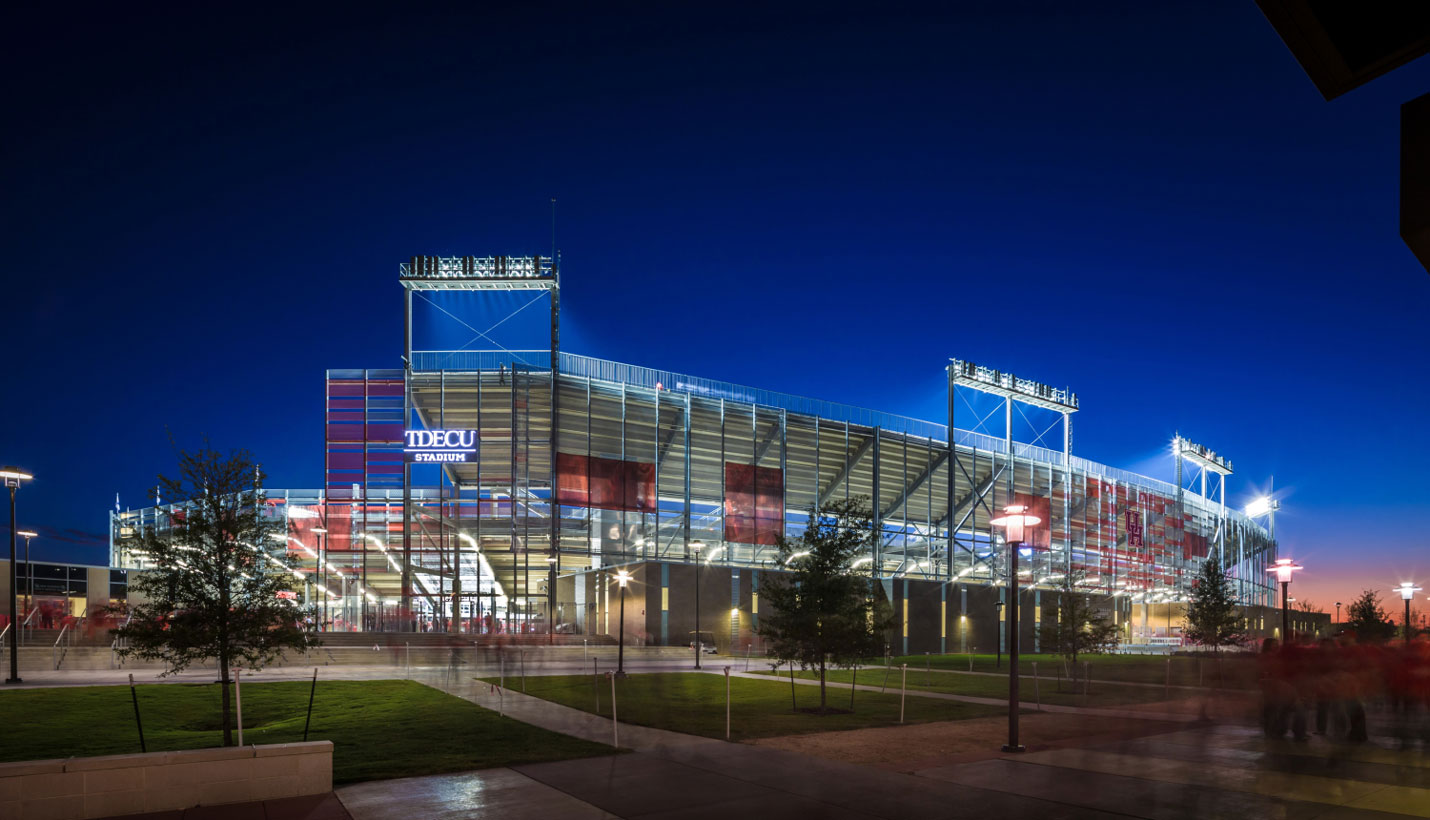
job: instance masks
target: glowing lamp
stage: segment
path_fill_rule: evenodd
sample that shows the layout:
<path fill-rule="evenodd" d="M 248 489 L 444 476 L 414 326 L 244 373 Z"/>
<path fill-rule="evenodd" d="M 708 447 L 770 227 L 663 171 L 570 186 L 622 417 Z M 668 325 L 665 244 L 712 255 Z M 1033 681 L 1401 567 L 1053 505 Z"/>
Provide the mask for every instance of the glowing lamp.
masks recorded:
<path fill-rule="evenodd" d="M 1305 568 L 1295 564 L 1293 560 L 1288 558 L 1280 558 L 1267 571 L 1275 574 L 1279 583 L 1284 584 L 1290 584 L 1294 572 Z"/>
<path fill-rule="evenodd" d="M 616 574 L 615 578 L 621 588 L 626 587 L 633 578 L 631 574 L 625 570 L 619 570 Z"/>
<path fill-rule="evenodd" d="M 1398 592 L 1404 601 L 1409 601 L 1413 600 L 1415 593 L 1421 591 L 1420 587 L 1413 586 L 1413 582 L 1402 582 L 1394 591 Z"/>
<path fill-rule="evenodd" d="M 999 527 L 1005 529 L 1005 538 L 1010 543 L 1020 543 L 1025 540 L 1026 530 L 1041 523 L 1041 518 L 1027 513 L 1028 506 L 1015 504 L 1004 507 L 1004 515 L 991 520 L 990 524 L 995 527 Z"/>

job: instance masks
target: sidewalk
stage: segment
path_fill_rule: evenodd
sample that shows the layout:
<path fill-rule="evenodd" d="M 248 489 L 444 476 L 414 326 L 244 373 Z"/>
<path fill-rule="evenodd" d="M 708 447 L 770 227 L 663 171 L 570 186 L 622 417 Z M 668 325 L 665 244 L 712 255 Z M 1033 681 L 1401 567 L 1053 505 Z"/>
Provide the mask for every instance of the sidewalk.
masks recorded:
<path fill-rule="evenodd" d="M 776 818 L 1115 818 L 1174 820 L 1203 817 L 1370 820 L 1430 814 L 1430 765 L 1381 748 L 1293 748 L 1238 726 L 1201 727 L 1128 741 L 1094 742 L 1087 748 L 1054 748 L 960 764 L 938 765 L 909 773 L 833 761 L 772 748 L 733 743 L 634 726 L 620 726 L 620 743 L 634 754 L 549 763 L 457 775 L 370 783 L 339 789 L 339 796 L 357 820 L 426 816 L 723 818 L 747 815 Z M 529 723 L 598 742 L 611 742 L 611 720 L 515 693 L 492 694 L 489 685 L 432 676 L 423 682 Z M 1087 709 L 1082 714 L 1106 711 L 1137 720 L 1149 714 Z"/>

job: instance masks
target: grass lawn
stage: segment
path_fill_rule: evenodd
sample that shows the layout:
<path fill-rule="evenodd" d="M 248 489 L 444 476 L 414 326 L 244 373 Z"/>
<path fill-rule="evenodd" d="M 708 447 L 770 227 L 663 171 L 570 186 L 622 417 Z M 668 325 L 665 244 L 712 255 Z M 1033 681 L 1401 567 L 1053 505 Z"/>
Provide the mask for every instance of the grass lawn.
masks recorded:
<path fill-rule="evenodd" d="M 1025 705 L 1035 704 L 1040 694 L 1042 704 L 1073 706 L 1105 707 L 1165 700 L 1163 688 L 1121 685 L 1100 681 L 1094 676 L 1087 698 L 1082 697 L 1080 682 L 1075 693 L 1072 683 L 1065 679 L 1059 693 L 1057 680 L 1040 663 L 1037 687 L 1031 675 L 1021 676 L 1021 698 Z M 980 697 L 1007 699 L 1007 677 L 950 674 L 933 665 L 931 672 L 926 670 L 920 657 L 920 666 L 908 668 L 907 687 L 909 692 L 932 692 Z M 886 681 L 885 669 L 861 669 L 856 680 L 861 685 L 884 686 Z M 826 681 L 847 684 L 854 680 L 853 672 L 841 670 L 828 670 Z M 887 690 L 897 694 L 900 683 L 900 670 L 896 664 L 887 672 Z M 818 680 L 817 671 L 796 672 L 796 677 L 807 680 Z M 1186 697 L 1190 692 L 1173 690 L 1172 697 Z M 787 668 L 777 674 L 786 679 L 789 673 Z M 775 674 L 763 669 L 760 674 Z"/>
<path fill-rule="evenodd" d="M 1167 656 L 1109 654 L 1079 655 L 1079 664 L 1090 662 L 1094 690 L 1099 680 L 1106 681 L 1165 684 L 1167 676 Z M 1217 662 L 1209 656 L 1204 659 L 1174 655 L 1171 659 L 1171 685 L 1213 687 L 1217 681 Z M 1256 688 L 1257 674 L 1255 656 L 1247 653 L 1233 654 L 1227 653 L 1221 660 L 1225 686 L 1229 688 Z M 894 656 L 890 661 L 895 668 L 901 663 L 908 663 L 912 675 L 914 669 L 924 669 L 926 664 L 934 669 L 969 671 L 970 654 L 955 654 Z M 1037 661 L 1040 675 L 1052 677 L 1063 667 L 1063 657 L 1056 655 L 1023 653 L 1020 657 L 1020 672 L 1025 675 L 1033 674 L 1032 664 Z M 995 654 L 972 654 L 972 667 L 975 672 L 1005 672 L 1008 666 L 1008 655 L 1001 656 L 1001 669 Z M 870 660 L 868 664 L 882 666 L 883 658 Z"/>
<path fill-rule="evenodd" d="M 341 783 L 609 754 L 611 748 L 537 728 L 412 681 L 318 681 L 309 738 L 334 742 L 334 782 Z M 140 751 L 130 692 L 124 685 L 0 691 L 0 761 L 132 753 Z M 219 685 L 157 684 L 136 687 L 148 751 L 192 749 L 221 745 Z M 244 744 L 283 743 L 301 741 L 310 688 L 307 681 L 243 684 Z"/>
<path fill-rule="evenodd" d="M 790 682 L 731 678 L 731 739 L 745 739 L 826 731 L 898 725 L 900 694 L 856 693 L 853 714 L 817 715 L 792 711 Z M 725 737 L 725 677 L 698 673 L 633 674 L 617 682 L 618 718 L 622 722 L 717 738 Z M 610 680 L 587 675 L 527 677 L 525 693 L 587 712 L 610 716 Z M 905 716 L 907 723 L 958 720 L 1004 714 L 1004 708 L 909 696 Z M 798 684 L 795 689 L 799 708 L 819 706 L 818 688 Z M 850 694 L 848 689 L 829 689 L 828 706 L 848 709 Z"/>

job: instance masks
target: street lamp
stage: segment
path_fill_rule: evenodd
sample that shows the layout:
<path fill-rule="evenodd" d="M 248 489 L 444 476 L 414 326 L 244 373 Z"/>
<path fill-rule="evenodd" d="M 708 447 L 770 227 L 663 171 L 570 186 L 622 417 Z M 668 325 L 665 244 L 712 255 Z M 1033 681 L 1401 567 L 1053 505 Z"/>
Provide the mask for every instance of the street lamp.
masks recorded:
<path fill-rule="evenodd" d="M 18 532 L 16 528 L 16 493 L 23 481 L 33 479 L 32 475 L 24 472 L 13 466 L 0 467 L 0 478 L 9 489 L 10 501 L 10 533 L 9 572 L 10 674 L 6 681 L 7 684 L 17 684 L 23 682 L 18 673 L 18 625 L 16 601 L 17 597 L 16 550 Z"/>
<path fill-rule="evenodd" d="M 702 651 L 700 625 L 700 595 L 701 565 L 699 553 L 705 546 L 702 541 L 697 540 L 690 542 L 690 548 L 696 552 L 695 581 L 695 637 L 694 641 L 695 655 L 695 669 L 701 669 L 701 655 Z"/>
<path fill-rule="evenodd" d="M 1289 618 L 1289 586 L 1294 572 L 1304 569 L 1302 566 L 1296 565 L 1291 558 L 1279 558 L 1267 571 L 1275 574 L 1282 590 L 1282 642 L 1290 643 Z"/>
<path fill-rule="evenodd" d="M 1339 624 L 1340 622 L 1340 610 L 1342 606 L 1342 602 L 1335 602 L 1336 610 L 1336 623 Z"/>
<path fill-rule="evenodd" d="M 326 631 L 325 627 L 328 616 L 328 601 L 330 594 L 327 579 L 327 564 L 323 547 L 323 537 L 328 531 L 324 528 L 319 527 L 311 530 L 318 537 L 318 552 L 317 559 L 320 566 L 320 587 L 323 592 L 321 622 L 319 626 L 320 631 Z"/>
<path fill-rule="evenodd" d="M 624 638 L 624 605 L 626 588 L 633 576 L 627 570 L 622 569 L 617 571 L 616 578 L 620 588 L 620 618 L 618 652 L 618 668 L 615 674 L 619 677 L 624 677 L 623 660 Z"/>
<path fill-rule="evenodd" d="M 1019 690 L 1018 573 L 1019 550 L 1023 545 L 1026 529 L 1041 523 L 1041 519 L 1028 513 L 1028 506 L 1013 504 L 1005 507 L 1003 516 L 991 520 L 990 525 L 1004 529 L 1009 558 L 1009 572 L 1008 629 L 1010 661 L 1008 718 L 1009 728 L 1008 743 L 1001 748 L 1004 753 L 1025 751 L 1019 743 Z"/>
<path fill-rule="evenodd" d="M 33 572 L 30 561 L 30 543 L 33 538 L 38 536 L 37 532 L 25 530 L 21 530 L 17 534 L 26 539 L 25 552 L 26 580 L 25 588 L 26 588 L 25 608 L 28 613 L 31 604 L 32 596 Z"/>
<path fill-rule="evenodd" d="M 1404 628 L 1404 640 L 1408 644 L 1411 638 L 1410 615 L 1410 605 L 1415 593 L 1421 591 L 1421 588 L 1413 586 L 1413 582 L 1402 582 L 1399 587 L 1394 590 L 1401 595 L 1405 605 Z"/>

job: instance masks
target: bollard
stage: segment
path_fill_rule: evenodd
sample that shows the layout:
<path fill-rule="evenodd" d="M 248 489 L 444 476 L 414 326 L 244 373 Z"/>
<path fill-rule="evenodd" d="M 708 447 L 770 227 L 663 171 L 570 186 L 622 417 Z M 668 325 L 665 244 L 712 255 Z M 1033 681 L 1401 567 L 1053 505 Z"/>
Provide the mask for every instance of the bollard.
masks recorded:
<path fill-rule="evenodd" d="M 136 722 L 138 730 L 142 753 L 147 753 L 147 749 L 144 738 L 138 702 L 137 701 L 137 693 L 135 689 L 132 672 L 128 676 Z"/>
<path fill-rule="evenodd" d="M 526 691 L 526 685 L 524 661 L 524 649 L 519 651 L 520 675 L 521 673 L 522 689 L 524 694 Z"/>
<path fill-rule="evenodd" d="M 240 683 L 241 673 L 241 668 L 235 666 L 234 673 L 234 685 L 236 705 L 237 729 L 238 746 L 243 746 L 243 739 L 242 707 Z"/>
<path fill-rule="evenodd" d="M 612 673 L 608 672 L 606 677 L 610 678 L 611 684 L 612 716 L 613 740 L 613 747 L 619 748 L 617 711 L 616 690 L 616 676 Z"/>
<path fill-rule="evenodd" d="M 904 724 L 905 714 L 906 681 L 907 675 L 907 664 L 901 664 L 901 688 L 900 711 L 900 724 Z"/>
<path fill-rule="evenodd" d="M 405 675 L 409 680 L 411 676 L 410 655 L 410 642 L 405 642 L 406 654 L 406 666 Z"/>
<path fill-rule="evenodd" d="M 315 693 L 317 674 L 318 676 L 318 668 L 314 667 L 312 682 L 310 689 L 310 701 L 309 701 L 303 736 L 303 741 L 307 742 L 308 738 Z"/>
<path fill-rule="evenodd" d="M 505 688 L 504 677 L 504 655 L 498 647 L 499 667 L 499 684 L 501 688 Z"/>
<path fill-rule="evenodd" d="M 726 686 L 727 716 L 726 735 L 727 742 L 731 737 L 731 719 L 730 696 L 730 666 L 725 666 L 724 670 Z"/>
<path fill-rule="evenodd" d="M 745 669 L 744 671 L 748 672 L 750 663 L 751 651 L 751 644 L 747 642 L 747 655 Z"/>
<path fill-rule="evenodd" d="M 587 651 L 587 639 L 583 639 L 583 663 L 588 658 Z"/>
<path fill-rule="evenodd" d="M 599 658 L 592 658 L 593 668 L 593 687 L 595 692 L 596 702 L 596 715 L 600 712 L 600 684 L 599 662 Z"/>
<path fill-rule="evenodd" d="M 1170 700 L 1170 689 L 1171 667 L 1171 657 L 1169 656 L 1166 661 L 1166 668 L 1164 688 L 1164 700 Z"/>
<path fill-rule="evenodd" d="M 969 663 L 968 671 L 971 673 L 973 670 L 973 655 L 970 653 L 968 656 L 968 665 Z"/>
<path fill-rule="evenodd" d="M 1041 711 L 1040 682 L 1038 671 L 1037 663 L 1035 660 L 1032 664 L 1035 688 L 1035 696 L 1037 707 L 1037 711 Z"/>

